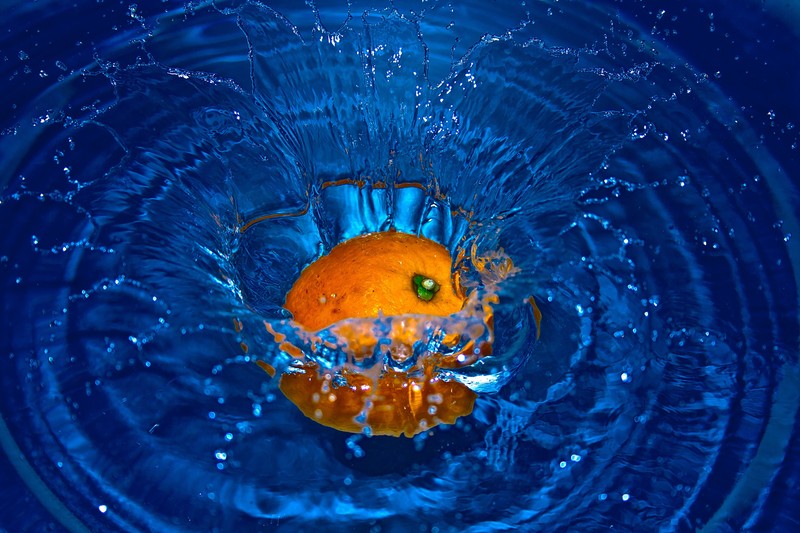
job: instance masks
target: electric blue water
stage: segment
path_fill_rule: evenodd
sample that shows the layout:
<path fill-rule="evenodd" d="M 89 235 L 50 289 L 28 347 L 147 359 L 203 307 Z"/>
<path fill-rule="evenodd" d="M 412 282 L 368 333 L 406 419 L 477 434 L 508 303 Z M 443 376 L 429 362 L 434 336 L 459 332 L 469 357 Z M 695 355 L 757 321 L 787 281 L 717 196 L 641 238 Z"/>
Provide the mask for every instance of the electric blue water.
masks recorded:
<path fill-rule="evenodd" d="M 752 2 L 731 9 L 721 2 L 431 1 L 383 3 L 199 2 L 90 3 L 66 8 L 44 2 L 14 5 L 3 22 L 0 160 L 0 311 L 0 443 L 5 451 L 0 527 L 8 530 L 131 531 L 596 531 L 790 531 L 800 525 L 796 504 L 800 441 L 798 157 L 798 24 L 788 6 Z M 499 283 L 473 272 L 465 278 L 475 294 L 497 291 L 493 356 L 447 374 L 480 392 L 473 415 L 410 439 L 344 434 L 307 420 L 253 361 L 258 358 L 284 370 L 293 358 L 278 349 L 263 324 L 295 339 L 323 367 L 341 364 L 337 350 L 313 353 L 281 304 L 302 267 L 350 236 L 392 228 L 433 238 L 455 252 L 504 253 L 514 262 L 515 274 Z M 539 340 L 528 296 L 534 296 L 544 316 Z"/>

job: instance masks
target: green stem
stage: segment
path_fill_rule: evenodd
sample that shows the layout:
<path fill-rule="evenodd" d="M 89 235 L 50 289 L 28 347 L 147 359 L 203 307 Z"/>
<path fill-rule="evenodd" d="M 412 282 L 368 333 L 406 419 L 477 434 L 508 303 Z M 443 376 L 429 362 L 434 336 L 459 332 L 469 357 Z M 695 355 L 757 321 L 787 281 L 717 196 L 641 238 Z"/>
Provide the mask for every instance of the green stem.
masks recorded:
<path fill-rule="evenodd" d="M 430 301 L 440 289 L 440 285 L 434 280 L 421 274 L 415 274 L 412 278 L 412 288 L 415 292 L 418 298 L 424 301 Z"/>

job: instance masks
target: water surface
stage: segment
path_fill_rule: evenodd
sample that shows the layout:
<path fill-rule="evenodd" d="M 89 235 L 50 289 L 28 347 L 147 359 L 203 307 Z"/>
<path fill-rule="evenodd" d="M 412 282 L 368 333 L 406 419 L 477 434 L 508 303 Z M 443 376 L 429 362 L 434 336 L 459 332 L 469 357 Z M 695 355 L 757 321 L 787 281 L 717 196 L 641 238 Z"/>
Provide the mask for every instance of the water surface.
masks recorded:
<path fill-rule="evenodd" d="M 322 1 L 308 6 L 238 2 L 18 8 L 4 40 L 3 84 L 8 102 L 1 125 L 0 274 L 2 285 L 2 444 L 12 466 L 5 466 L 39 514 L 4 508 L 0 524 L 14 531 L 49 524 L 69 530 L 484 531 L 498 530 L 786 530 L 799 520 L 790 500 L 797 470 L 798 342 L 797 108 L 781 90 L 749 76 L 773 72 L 759 63 L 791 65 L 792 35 L 780 34 L 749 56 L 746 37 L 771 35 L 782 14 L 747 5 L 723 14 L 715 2 L 681 5 L 530 1 L 513 3 L 353 2 L 347 10 Z M 292 358 L 273 343 L 263 324 L 291 325 L 282 298 L 304 266 L 346 238 L 391 227 L 437 240 L 454 252 L 474 246 L 483 254 L 503 249 L 519 272 L 500 284 L 494 358 L 453 375 L 482 392 L 473 415 L 411 439 L 349 435 L 320 426 L 302 416 L 252 360 L 284 368 Z M 538 343 L 527 296 L 534 296 L 544 316 Z M 694 38 L 725 53 L 693 52 Z M 338 180 L 358 180 L 358 185 L 325 186 Z M 760 56 L 780 45 L 785 56 Z"/>

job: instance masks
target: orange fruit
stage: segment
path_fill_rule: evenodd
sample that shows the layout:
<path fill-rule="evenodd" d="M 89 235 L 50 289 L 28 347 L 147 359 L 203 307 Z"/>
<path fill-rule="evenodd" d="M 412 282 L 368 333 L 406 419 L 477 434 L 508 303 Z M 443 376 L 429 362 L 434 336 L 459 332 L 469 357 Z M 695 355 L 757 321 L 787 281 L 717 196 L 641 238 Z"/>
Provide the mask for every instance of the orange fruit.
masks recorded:
<path fill-rule="evenodd" d="M 294 320 L 310 330 L 319 330 L 346 318 L 370 318 L 408 314 L 451 315 L 461 310 L 464 299 L 453 286 L 452 259 L 446 248 L 432 240 L 398 232 L 383 232 L 363 235 L 346 241 L 333 248 L 329 254 L 320 258 L 305 269 L 286 296 L 285 308 L 292 312 Z M 416 274 L 432 280 L 441 287 L 430 300 L 423 299 L 417 293 L 413 279 Z"/>
<path fill-rule="evenodd" d="M 285 308 L 293 314 L 294 320 L 308 330 L 317 331 L 349 318 L 375 318 L 380 316 L 415 315 L 449 316 L 460 311 L 465 299 L 452 272 L 452 258 L 446 248 L 432 240 L 407 234 L 390 231 L 363 235 L 345 241 L 305 268 L 286 296 Z M 408 373 L 387 369 L 370 376 L 352 369 L 343 369 L 335 379 L 332 373 L 320 373 L 318 367 L 309 362 L 282 375 L 279 388 L 306 416 L 324 425 L 348 432 L 362 432 L 366 426 L 372 435 L 412 436 L 441 423 L 449 424 L 472 411 L 476 394 L 460 382 L 443 379 L 433 367 L 433 362 L 425 361 Z M 419 319 L 410 318 L 391 328 L 392 355 L 400 359 L 410 353 Z M 359 333 L 357 328 L 342 323 L 335 330 L 356 353 L 371 354 L 376 341 Z"/>

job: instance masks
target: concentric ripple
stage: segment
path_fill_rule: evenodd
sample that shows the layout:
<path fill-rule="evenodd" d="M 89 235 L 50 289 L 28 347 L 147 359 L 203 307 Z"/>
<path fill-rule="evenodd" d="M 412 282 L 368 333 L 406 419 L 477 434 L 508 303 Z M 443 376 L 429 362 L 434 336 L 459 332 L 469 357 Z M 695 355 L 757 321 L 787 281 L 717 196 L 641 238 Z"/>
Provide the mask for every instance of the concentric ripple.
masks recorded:
<path fill-rule="evenodd" d="M 738 107 L 705 75 L 616 10 L 601 3 L 529 1 L 518 3 L 415 3 L 290 6 L 245 1 L 182 5 L 173 11 L 133 5 L 107 11 L 113 32 L 77 25 L 56 35 L 46 51 L 19 37 L 20 52 L 6 64 L 14 112 L 1 124 L 0 231 L 2 447 L 32 493 L 67 530 L 484 531 L 520 530 L 725 531 L 788 527 L 797 512 L 787 506 L 798 469 L 796 423 L 800 404 L 797 187 Z M 342 350 L 316 351 L 281 304 L 303 267 L 349 237 L 391 228 L 432 238 L 463 257 L 478 311 L 492 295 L 494 319 L 493 355 L 450 372 L 480 394 L 473 415 L 410 439 L 343 434 L 303 418 L 254 360 L 285 370 L 295 357 L 274 341 L 274 331 L 286 336 L 318 365 L 343 365 Z M 514 275 L 492 276 L 474 266 L 480 257 L 509 258 Z M 87 32 L 95 32 L 90 48 L 60 51 Z M 533 297 L 543 315 L 540 332 L 528 297 Z M 37 23 L 45 27 L 62 15 L 54 10 Z M 372 322 L 377 331 L 392 324 L 389 316 Z M 452 327 L 446 318 L 425 331 Z M 19 28 L 33 25 L 22 10 Z"/>

